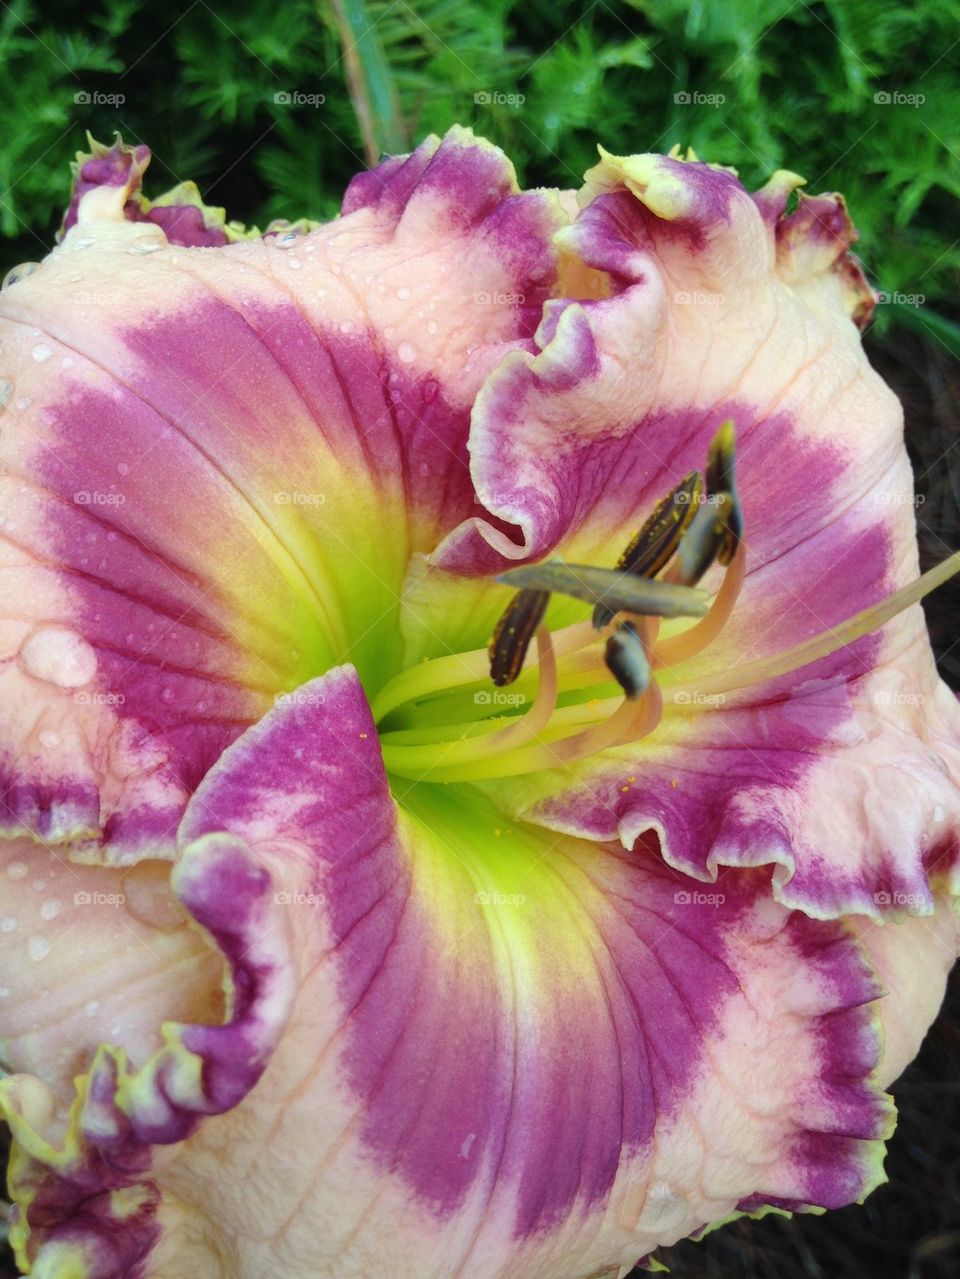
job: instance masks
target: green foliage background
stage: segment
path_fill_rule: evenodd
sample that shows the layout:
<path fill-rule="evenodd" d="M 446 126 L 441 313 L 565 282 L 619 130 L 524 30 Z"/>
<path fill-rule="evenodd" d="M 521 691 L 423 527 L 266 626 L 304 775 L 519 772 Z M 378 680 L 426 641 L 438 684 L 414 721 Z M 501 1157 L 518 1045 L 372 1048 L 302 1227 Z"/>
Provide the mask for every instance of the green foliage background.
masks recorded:
<path fill-rule="evenodd" d="M 52 242 L 68 188 L 67 164 L 90 131 L 103 140 L 119 129 L 128 141 L 147 141 L 155 154 L 147 188 L 154 193 L 192 176 L 212 203 L 225 205 L 229 216 L 263 225 L 273 217 L 330 216 L 349 177 L 364 164 L 364 142 L 346 74 L 353 60 L 373 109 L 372 133 L 380 150 L 406 149 L 429 131 L 442 131 L 455 121 L 470 124 L 507 149 L 527 184 L 574 185 L 594 159 L 597 140 L 620 153 L 691 143 L 704 158 L 736 166 L 748 183 L 758 185 L 778 166 L 806 175 L 810 190 L 843 190 L 862 233 L 861 251 L 872 278 L 885 291 L 924 296 L 927 309 L 902 318 L 938 327 L 934 311 L 950 315 L 960 257 L 956 213 L 960 184 L 960 107 L 955 89 L 960 61 L 960 0 L 928 0 L 912 5 L 862 0 L 419 0 L 254 0 L 219 3 L 184 0 L 172 8 L 136 0 L 96 0 L 88 5 L 14 0 L 0 9 L 0 98 L 5 124 L 0 140 L 0 231 L 6 265 L 39 257 Z M 274 99 L 282 93 L 324 94 L 322 106 L 292 105 Z M 896 309 L 880 307 L 878 322 L 888 324 Z M 121 94 L 118 105 L 96 99 Z M 685 93 L 708 101 L 677 101 Z"/>

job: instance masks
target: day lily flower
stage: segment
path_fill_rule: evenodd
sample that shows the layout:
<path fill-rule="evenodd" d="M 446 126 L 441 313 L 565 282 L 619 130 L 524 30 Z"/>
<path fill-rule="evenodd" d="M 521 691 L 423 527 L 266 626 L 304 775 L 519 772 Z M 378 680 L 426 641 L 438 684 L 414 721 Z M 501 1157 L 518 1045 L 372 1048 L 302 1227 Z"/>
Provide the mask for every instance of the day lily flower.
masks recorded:
<path fill-rule="evenodd" d="M 406 1279 L 610 1279 L 665 1245 L 739 1214 L 832 1208 L 864 1198 L 879 1182 L 894 1109 L 884 1090 L 918 1051 L 957 951 L 960 713 L 935 671 L 918 599 L 957 569 L 956 557 L 919 579 L 911 482 L 897 400 L 866 362 L 858 330 L 872 309 L 842 197 L 795 195 L 802 179 L 782 171 L 751 195 L 731 171 L 675 154 L 602 157 L 579 192 L 521 191 L 503 154 L 457 128 L 354 179 L 337 221 L 245 233 L 185 188 L 149 205 L 139 190 L 149 153 L 117 143 L 82 158 L 61 244 L 0 296 L 3 901 L 0 910 L 0 1109 L 12 1133 L 13 1242 L 22 1271 L 46 1279 L 397 1275 Z"/>

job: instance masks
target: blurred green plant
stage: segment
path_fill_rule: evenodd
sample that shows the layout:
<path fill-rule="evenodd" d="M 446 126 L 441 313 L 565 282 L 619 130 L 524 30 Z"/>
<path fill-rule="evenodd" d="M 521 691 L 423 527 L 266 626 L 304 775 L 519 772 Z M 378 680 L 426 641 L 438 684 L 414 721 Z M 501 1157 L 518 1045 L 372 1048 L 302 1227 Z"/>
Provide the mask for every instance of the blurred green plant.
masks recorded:
<path fill-rule="evenodd" d="M 911 7 L 860 0 L 599 0 L 325 0 L 198 2 L 156 7 L 139 0 L 94 0 L 81 9 L 58 0 L 14 0 L 0 9 L 0 102 L 8 123 L 0 138 L 0 224 L 7 264 L 38 257 L 52 243 L 68 187 L 67 162 L 85 143 L 85 132 L 148 142 L 155 155 L 147 186 L 153 194 L 187 176 L 197 179 L 209 203 L 226 205 L 229 216 L 263 225 L 273 217 L 331 216 L 347 179 L 381 150 L 396 151 L 459 120 L 506 148 L 526 184 L 575 185 L 595 157 L 596 140 L 617 152 L 692 144 L 702 157 L 737 167 L 748 184 L 758 185 L 778 166 L 805 173 L 811 190 L 843 189 L 862 234 L 861 249 L 872 279 L 900 304 L 878 308 L 881 327 L 904 315 L 918 297 L 941 311 L 949 335 L 960 252 L 953 230 L 960 187 L 960 100 L 954 90 L 960 65 L 960 0 L 922 0 Z"/>

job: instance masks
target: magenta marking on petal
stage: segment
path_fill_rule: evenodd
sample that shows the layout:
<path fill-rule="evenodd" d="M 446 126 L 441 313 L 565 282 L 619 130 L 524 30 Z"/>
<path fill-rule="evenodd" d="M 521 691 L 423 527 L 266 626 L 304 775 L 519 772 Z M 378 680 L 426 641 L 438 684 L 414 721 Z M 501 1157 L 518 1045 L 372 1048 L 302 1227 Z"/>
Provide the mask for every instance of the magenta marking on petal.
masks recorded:
<path fill-rule="evenodd" d="M 228 243 L 228 237 L 223 229 L 216 226 L 207 228 L 202 210 L 193 204 L 154 206 L 148 213 L 131 219 L 155 224 L 161 227 L 170 243 L 182 246 L 205 247 L 218 247 Z"/>
<path fill-rule="evenodd" d="M 56 841 L 70 837 L 76 838 L 97 831 L 100 818 L 100 802 L 98 788 L 91 783 L 69 779 L 30 777 L 21 764 L 0 766 L 0 828 L 9 835 L 22 832 L 39 839 Z"/>

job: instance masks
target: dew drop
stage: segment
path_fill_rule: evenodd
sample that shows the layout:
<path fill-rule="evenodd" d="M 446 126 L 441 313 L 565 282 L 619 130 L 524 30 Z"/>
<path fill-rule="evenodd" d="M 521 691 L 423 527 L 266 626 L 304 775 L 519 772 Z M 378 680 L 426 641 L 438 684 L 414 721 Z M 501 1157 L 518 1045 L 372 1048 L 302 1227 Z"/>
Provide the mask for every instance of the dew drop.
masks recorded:
<path fill-rule="evenodd" d="M 30 397 L 22 397 L 16 401 L 14 407 L 18 410 L 22 411 L 30 407 L 33 401 Z"/>
<path fill-rule="evenodd" d="M 416 349 L 408 342 L 401 342 L 398 347 L 397 352 L 398 358 L 405 363 L 412 363 L 416 358 Z"/>
<path fill-rule="evenodd" d="M 186 918 L 186 913 L 169 890 L 169 866 L 165 863 L 140 862 L 124 875 L 122 883 L 125 909 L 140 922 L 161 930 L 180 926 Z"/>
<path fill-rule="evenodd" d="M 5 275 L 0 285 L 0 289 L 4 290 L 18 283 L 27 278 L 35 272 L 40 269 L 40 264 L 36 263 L 28 262 L 10 269 Z"/>
<path fill-rule="evenodd" d="M 23 861 L 13 861 L 8 864 L 6 871 L 7 877 L 13 881 L 19 881 L 25 879 L 28 873 L 28 867 Z"/>
<path fill-rule="evenodd" d="M 5 986 L 0 987 L 0 998 L 5 998 L 9 996 L 10 992 L 10 988 Z"/>
<path fill-rule="evenodd" d="M 63 628 L 45 627 L 30 634 L 19 650 L 19 664 L 25 673 L 35 678 L 62 688 L 79 688 L 92 681 L 97 669 L 97 657 L 92 647 L 78 634 Z"/>
<path fill-rule="evenodd" d="M 84 1012 L 87 1017 L 90 1018 L 94 1017 L 100 1008 L 100 1000 L 92 1000 L 85 1003 Z"/>
<path fill-rule="evenodd" d="M 401 300 L 407 300 L 411 295 L 411 290 L 407 287 L 401 287 L 396 289 L 396 297 Z"/>
<path fill-rule="evenodd" d="M 44 937 L 36 935 L 29 938 L 27 947 L 30 958 L 35 961 L 41 961 L 50 953 L 50 944 Z"/>
<path fill-rule="evenodd" d="M 122 477 L 124 477 L 128 475 L 130 471 L 130 465 L 124 462 L 118 462 L 116 469 L 118 474 Z"/>
<path fill-rule="evenodd" d="M 16 930 L 18 922 L 16 918 L 17 917 L 9 916 L 0 919 L 0 932 L 9 933 Z"/>
<path fill-rule="evenodd" d="M 433 320 L 429 320 L 427 324 L 427 332 L 434 335 L 437 331 L 437 322 Z"/>
<path fill-rule="evenodd" d="M 165 235 L 158 236 L 152 235 L 147 237 L 143 237 L 135 241 L 129 250 L 133 254 L 142 255 L 154 253 L 166 247 L 167 241 Z"/>
<path fill-rule="evenodd" d="M 288 266 L 292 269 L 300 269 L 303 265 L 301 259 L 292 256 L 287 259 Z"/>
<path fill-rule="evenodd" d="M 430 475 L 430 466 L 425 462 L 421 462 L 419 465 L 419 472 L 420 476 L 425 478 Z"/>
<path fill-rule="evenodd" d="M 59 735 L 52 730 L 42 730 L 39 734 L 39 740 L 41 745 L 48 749 L 52 749 L 59 745 L 60 741 Z"/>
<path fill-rule="evenodd" d="M 299 233 L 295 230 L 291 230 L 277 235 L 274 239 L 274 244 L 279 249 L 287 250 L 293 246 L 300 238 Z"/>
<path fill-rule="evenodd" d="M 41 906 L 40 913 L 41 919 L 48 921 L 55 919 L 62 909 L 62 904 L 59 900 L 51 898 L 43 902 Z"/>
<path fill-rule="evenodd" d="M 46 362 L 52 357 L 53 353 L 50 347 L 44 344 L 38 344 L 32 348 L 31 354 L 34 360 L 40 363 Z"/>

